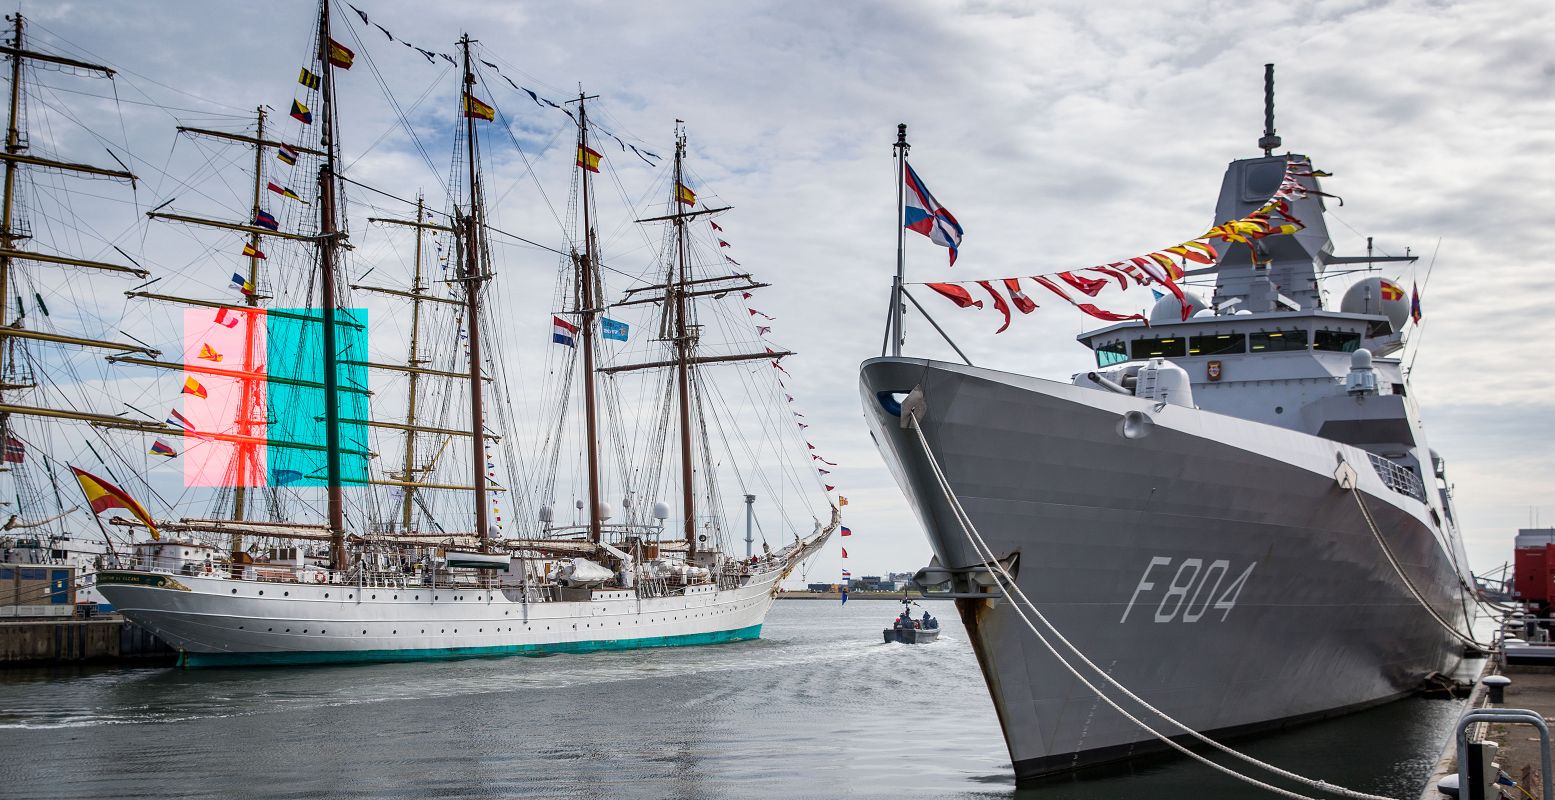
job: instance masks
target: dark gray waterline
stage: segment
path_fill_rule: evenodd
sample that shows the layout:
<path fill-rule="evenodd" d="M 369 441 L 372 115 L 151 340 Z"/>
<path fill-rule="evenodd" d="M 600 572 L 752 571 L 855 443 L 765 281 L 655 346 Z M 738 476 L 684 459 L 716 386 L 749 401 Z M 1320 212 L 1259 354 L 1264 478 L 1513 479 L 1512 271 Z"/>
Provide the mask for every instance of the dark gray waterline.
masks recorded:
<path fill-rule="evenodd" d="M 879 635 L 894 610 L 884 605 L 810 602 L 778 602 L 760 641 L 711 647 L 582 655 L 291 669 L 182 670 L 109 668 L 0 671 L 0 797 L 687 797 L 813 797 L 1112 798 L 1267 797 L 1184 759 L 1151 760 L 1016 791 L 995 716 L 964 634 L 947 605 L 943 641 L 929 646 L 883 645 Z M 1416 796 L 1461 704 L 1412 698 L 1355 715 L 1238 743 L 1239 748 L 1298 772 L 1398 798 Z"/>

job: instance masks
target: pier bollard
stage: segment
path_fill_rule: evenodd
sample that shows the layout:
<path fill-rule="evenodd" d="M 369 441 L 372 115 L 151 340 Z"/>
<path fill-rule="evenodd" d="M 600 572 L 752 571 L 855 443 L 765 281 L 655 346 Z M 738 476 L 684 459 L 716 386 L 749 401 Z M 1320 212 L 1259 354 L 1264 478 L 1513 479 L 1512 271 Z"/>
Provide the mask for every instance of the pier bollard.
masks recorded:
<path fill-rule="evenodd" d="M 1504 697 L 1506 688 L 1512 681 L 1504 675 L 1491 675 L 1482 679 L 1482 684 L 1486 686 L 1488 691 L 1488 699 L 1490 703 L 1499 705 L 1505 702 Z"/>

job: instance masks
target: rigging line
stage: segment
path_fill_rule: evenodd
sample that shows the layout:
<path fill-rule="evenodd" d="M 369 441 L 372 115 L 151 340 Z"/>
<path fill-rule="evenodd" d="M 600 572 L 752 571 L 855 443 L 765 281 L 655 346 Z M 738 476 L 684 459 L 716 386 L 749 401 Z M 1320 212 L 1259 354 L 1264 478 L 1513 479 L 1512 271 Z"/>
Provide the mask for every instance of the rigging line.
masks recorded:
<path fill-rule="evenodd" d="M 164 112 L 171 118 L 175 120 L 180 119 L 171 112 L 188 112 L 198 114 L 205 113 L 204 110 L 172 106 L 154 102 L 139 101 L 119 98 L 112 95 L 103 95 L 84 90 L 52 85 L 39 81 L 32 84 L 58 92 L 64 92 L 101 100 L 109 100 L 119 103 L 155 108 Z M 222 115 L 210 118 L 223 122 L 234 121 L 239 118 Z"/>
<path fill-rule="evenodd" d="M 916 413 L 909 413 L 908 420 L 942 492 L 948 502 L 960 528 L 973 547 L 984 568 L 999 577 L 997 584 L 1012 608 L 1053 658 L 1097 697 L 1128 720 L 1180 753 L 1225 775 L 1288 798 L 1307 800 L 1313 799 L 1269 784 L 1216 763 L 1178 743 L 1126 710 L 1076 669 L 1037 628 L 1026 614 L 1026 608 L 1082 662 L 1124 695 L 1155 715 L 1181 729 L 1194 738 L 1232 756 L 1281 776 L 1315 788 L 1362 800 L 1392 800 L 1382 796 L 1365 794 L 1289 772 L 1232 749 L 1200 733 L 1160 711 L 1133 693 L 1092 661 L 1045 617 L 1027 597 L 978 532 L 943 473 L 920 425 Z"/>
<path fill-rule="evenodd" d="M 494 106 L 497 118 L 497 122 L 509 138 L 525 165 L 525 172 L 516 177 L 514 183 L 526 176 L 533 177 L 538 192 L 560 229 L 565 232 L 567 227 L 534 171 L 534 164 L 512 130 L 505 112 L 499 107 Z M 481 71 L 477 69 L 475 75 L 480 84 L 485 90 L 488 97 L 495 97 L 484 80 Z M 565 128 L 559 128 L 550 141 L 554 142 Z M 504 192 L 498 201 L 507 196 L 508 192 Z M 549 141 L 542 151 L 550 146 Z"/>
<path fill-rule="evenodd" d="M 350 14 L 340 14 L 336 19 L 342 19 L 351 38 L 357 45 L 374 78 L 386 98 L 398 121 L 404 129 L 434 178 L 444 190 L 448 192 L 448 185 L 443 179 L 438 168 L 431 159 L 429 154 L 379 69 L 368 48 L 353 23 Z M 430 94 L 433 88 L 448 72 L 450 68 L 444 68 L 433 83 L 417 102 L 417 107 Z M 353 165 L 379 142 L 375 142 L 352 162 Z"/>
<path fill-rule="evenodd" d="M 1421 350 L 1420 342 L 1423 338 L 1426 329 L 1417 323 L 1415 333 L 1405 345 L 1412 345 L 1414 349 L 1410 352 L 1408 364 L 1404 368 L 1404 374 L 1407 379 L 1412 373 L 1413 365 Z M 1439 237 L 1433 250 L 1431 258 L 1427 265 L 1426 274 L 1421 281 L 1422 285 L 1428 285 L 1439 250 L 1442 239 Z M 1418 295 L 1418 289 L 1415 294 Z"/>
<path fill-rule="evenodd" d="M 157 81 L 123 66 L 115 65 L 115 72 L 124 75 L 130 75 L 173 92 L 187 96 L 210 105 L 242 111 L 246 114 L 247 110 L 225 104 Z M 103 63 L 113 63 L 113 60 L 103 58 L 44 25 L 33 18 L 28 19 L 29 28 L 46 32 L 52 37 L 80 54 L 84 55 L 95 61 Z M 151 96 L 135 86 L 133 81 L 125 81 L 148 98 Z"/>

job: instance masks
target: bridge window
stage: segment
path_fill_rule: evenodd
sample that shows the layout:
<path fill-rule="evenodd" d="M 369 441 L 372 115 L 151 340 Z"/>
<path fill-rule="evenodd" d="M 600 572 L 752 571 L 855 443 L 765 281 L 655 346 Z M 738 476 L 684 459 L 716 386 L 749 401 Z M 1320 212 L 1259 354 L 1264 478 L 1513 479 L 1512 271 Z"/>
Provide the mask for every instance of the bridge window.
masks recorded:
<path fill-rule="evenodd" d="M 1144 359 L 1156 357 L 1181 357 L 1186 355 L 1186 340 L 1182 337 L 1172 337 L 1155 339 L 1137 339 L 1132 342 L 1132 358 L 1137 359 Z"/>
<path fill-rule="evenodd" d="M 1099 344 L 1095 349 L 1098 367 L 1105 367 L 1128 360 L 1125 343 L 1121 340 Z"/>
<path fill-rule="evenodd" d="M 1354 352 L 1360 347 L 1361 335 L 1357 332 L 1324 330 L 1315 331 L 1313 349 L 1321 351 L 1344 352 Z"/>
<path fill-rule="evenodd" d="M 1214 334 L 1202 336 L 1194 336 L 1189 339 L 1188 356 L 1210 356 L 1226 354 L 1243 353 L 1246 349 L 1246 335 L 1239 333 L 1233 334 Z"/>
<path fill-rule="evenodd" d="M 1306 350 L 1308 346 L 1307 331 L 1299 329 L 1252 333 L 1250 337 L 1250 351 L 1255 352 L 1266 352 Z"/>

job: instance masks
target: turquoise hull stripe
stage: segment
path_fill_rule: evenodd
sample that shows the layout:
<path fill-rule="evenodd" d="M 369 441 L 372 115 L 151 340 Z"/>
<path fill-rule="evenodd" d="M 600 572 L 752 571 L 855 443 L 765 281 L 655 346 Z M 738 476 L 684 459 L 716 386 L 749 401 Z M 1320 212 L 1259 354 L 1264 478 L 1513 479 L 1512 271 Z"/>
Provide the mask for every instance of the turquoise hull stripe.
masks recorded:
<path fill-rule="evenodd" d="M 294 665 L 441 660 L 526 654 L 535 655 L 714 644 L 754 639 L 759 638 L 762 625 L 758 624 L 740 629 L 673 636 L 540 644 L 527 644 L 480 647 L 347 651 L 312 651 L 261 653 L 182 653 L 179 665 L 187 667 Z"/>

